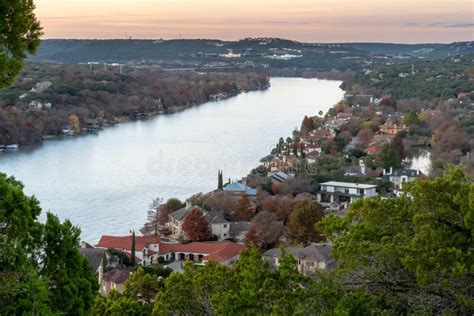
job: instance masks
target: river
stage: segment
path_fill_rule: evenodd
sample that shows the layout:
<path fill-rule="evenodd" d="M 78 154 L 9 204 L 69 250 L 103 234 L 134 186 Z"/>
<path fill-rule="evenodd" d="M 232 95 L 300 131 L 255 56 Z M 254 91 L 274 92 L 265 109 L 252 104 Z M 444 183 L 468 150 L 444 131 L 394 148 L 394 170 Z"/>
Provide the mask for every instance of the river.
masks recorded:
<path fill-rule="evenodd" d="M 104 234 L 125 234 L 132 229 L 139 230 L 146 220 L 148 206 L 155 197 L 184 199 L 198 192 L 209 192 L 217 187 L 217 169 L 223 169 L 224 178 L 238 179 L 248 174 L 271 149 L 281 136 L 286 137 L 300 124 L 305 114 L 315 115 L 321 110 L 325 112 L 342 98 L 344 93 L 339 87 L 341 81 L 293 78 L 271 78 L 271 88 L 265 91 L 248 92 L 226 100 L 206 103 L 175 114 L 161 115 L 148 120 L 125 123 L 108 128 L 95 135 L 85 135 L 66 139 L 45 141 L 42 145 L 21 148 L 16 152 L 0 154 L 0 171 L 14 176 L 25 184 L 25 193 L 36 196 L 40 200 L 43 212 L 40 219 L 44 220 L 46 209 L 56 214 L 62 219 L 69 219 L 82 230 L 81 239 L 94 243 Z"/>

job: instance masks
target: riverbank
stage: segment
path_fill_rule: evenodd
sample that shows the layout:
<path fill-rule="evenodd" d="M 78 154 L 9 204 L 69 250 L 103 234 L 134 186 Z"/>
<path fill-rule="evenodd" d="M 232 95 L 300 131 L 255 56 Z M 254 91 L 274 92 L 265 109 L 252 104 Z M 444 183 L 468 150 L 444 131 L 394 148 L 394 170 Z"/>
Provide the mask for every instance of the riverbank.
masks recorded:
<path fill-rule="evenodd" d="M 69 65 L 42 63 L 29 64 L 13 87 L 0 91 L 0 144 L 18 144 L 23 145 L 41 142 L 44 137 L 49 138 L 62 135 L 72 135 L 87 132 L 95 132 L 106 126 L 129 120 L 145 118 L 156 114 L 177 112 L 209 101 L 228 98 L 245 91 L 268 89 L 269 80 L 266 76 L 250 73 L 221 73 L 171 72 L 158 69 L 95 69 L 80 65 Z"/>

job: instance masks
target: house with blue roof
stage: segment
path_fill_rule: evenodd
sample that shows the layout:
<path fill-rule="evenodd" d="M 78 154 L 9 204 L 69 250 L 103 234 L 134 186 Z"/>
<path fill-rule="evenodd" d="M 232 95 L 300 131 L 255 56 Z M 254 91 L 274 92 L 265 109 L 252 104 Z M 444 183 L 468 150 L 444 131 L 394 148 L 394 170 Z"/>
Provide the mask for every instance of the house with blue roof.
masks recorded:
<path fill-rule="evenodd" d="M 225 191 L 227 191 L 235 193 L 240 195 L 245 194 L 251 196 L 256 196 L 257 192 L 257 190 L 250 187 L 246 185 L 239 182 L 235 182 L 233 183 L 227 184 L 224 188 Z"/>

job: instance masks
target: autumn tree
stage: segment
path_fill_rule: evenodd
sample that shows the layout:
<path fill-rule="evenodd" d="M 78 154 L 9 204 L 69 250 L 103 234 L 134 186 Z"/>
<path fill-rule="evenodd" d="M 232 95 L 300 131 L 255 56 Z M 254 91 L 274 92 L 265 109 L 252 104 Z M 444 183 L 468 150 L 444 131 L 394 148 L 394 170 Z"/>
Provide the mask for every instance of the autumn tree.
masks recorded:
<path fill-rule="evenodd" d="M 271 196 L 267 198 L 263 204 L 262 209 L 265 211 L 275 214 L 278 220 L 286 222 L 290 213 L 292 209 L 292 199 L 291 195 L 277 195 L 275 196 Z"/>
<path fill-rule="evenodd" d="M 467 145 L 468 139 L 465 131 L 459 123 L 455 121 L 451 121 L 443 124 L 436 130 L 433 137 L 435 145 L 435 155 L 440 158 L 448 162 L 454 163 L 458 163 L 461 156 L 462 156 L 463 152 L 467 150 L 469 146 Z"/>
<path fill-rule="evenodd" d="M 367 145 L 373 140 L 374 136 L 374 135 L 371 129 L 367 128 L 360 130 L 357 137 L 358 137 L 359 141 L 364 144 Z"/>
<path fill-rule="evenodd" d="M 405 146 L 404 146 L 402 138 L 397 134 L 393 139 L 392 142 L 394 148 L 398 153 L 399 156 L 402 160 L 406 158 L 406 153 Z"/>
<path fill-rule="evenodd" d="M 252 218 L 254 214 L 254 209 L 249 199 L 246 195 L 242 195 L 239 200 L 236 206 L 236 214 L 235 219 L 238 221 L 250 221 Z"/>
<path fill-rule="evenodd" d="M 260 234 L 255 223 L 251 223 L 250 227 L 245 236 L 245 244 L 247 248 L 254 246 L 255 247 L 260 250 L 263 250 L 265 245 L 263 238 Z"/>
<path fill-rule="evenodd" d="M 318 204 L 307 200 L 297 203 L 294 207 L 289 217 L 287 229 L 287 233 L 289 240 L 293 243 L 303 243 L 305 246 L 311 243 L 322 239 L 323 238 L 320 232 L 316 229 L 315 224 L 321 220 L 324 215 L 322 207 Z"/>
<path fill-rule="evenodd" d="M 80 122 L 79 117 L 75 114 L 71 114 L 69 117 L 69 124 L 70 124 L 72 128 L 76 133 L 80 131 Z"/>
<path fill-rule="evenodd" d="M 199 208 L 195 207 L 190 210 L 188 214 L 185 218 L 182 227 L 183 230 L 186 234 L 188 240 L 195 241 L 202 241 L 210 238 L 212 233 L 209 224 L 205 218 L 202 211 Z"/>
<path fill-rule="evenodd" d="M 309 116 L 305 116 L 302 122 L 300 130 L 302 135 L 305 135 L 309 133 L 307 132 L 314 130 L 315 128 L 315 123 L 313 119 L 308 117 Z"/>
<path fill-rule="evenodd" d="M 12 84 L 15 78 L 22 70 L 26 56 L 35 52 L 40 43 L 41 27 L 34 12 L 35 6 L 32 0 L 3 0 L 0 6 L 0 19 L 3 23 L 0 23 L 0 89 Z"/>
<path fill-rule="evenodd" d="M 251 224 L 249 231 L 246 236 L 246 243 L 249 244 L 253 243 L 260 249 L 265 249 L 272 245 L 276 243 L 278 239 L 281 235 L 283 231 L 283 222 L 278 222 L 276 216 L 269 212 L 263 211 L 260 212 L 252 219 Z"/>

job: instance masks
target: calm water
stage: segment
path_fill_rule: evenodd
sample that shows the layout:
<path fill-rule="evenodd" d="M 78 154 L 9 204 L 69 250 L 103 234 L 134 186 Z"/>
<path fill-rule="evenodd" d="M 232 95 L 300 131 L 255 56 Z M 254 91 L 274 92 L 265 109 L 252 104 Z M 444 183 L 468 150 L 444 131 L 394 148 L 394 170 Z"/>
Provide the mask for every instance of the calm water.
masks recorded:
<path fill-rule="evenodd" d="M 95 243 L 102 234 L 125 234 L 131 229 L 139 229 L 146 220 L 147 207 L 153 198 L 162 197 L 166 199 L 171 197 L 186 198 L 197 192 L 209 192 L 217 187 L 217 170 L 222 168 L 225 178 L 237 179 L 247 174 L 269 152 L 280 136 L 288 136 L 295 127 L 299 127 L 304 115 L 326 111 L 343 97 L 343 92 L 339 87 L 341 82 L 311 79 L 287 78 L 272 78 L 270 90 L 246 93 L 224 101 L 207 103 L 176 114 L 160 116 L 146 121 L 131 122 L 111 127 L 97 134 L 44 142 L 41 146 L 20 149 L 17 153 L 0 153 L 0 171 L 14 176 L 25 184 L 27 194 L 34 194 L 41 202 L 42 208 L 57 214 L 62 219 L 68 218 L 82 229 L 82 239 Z"/>

